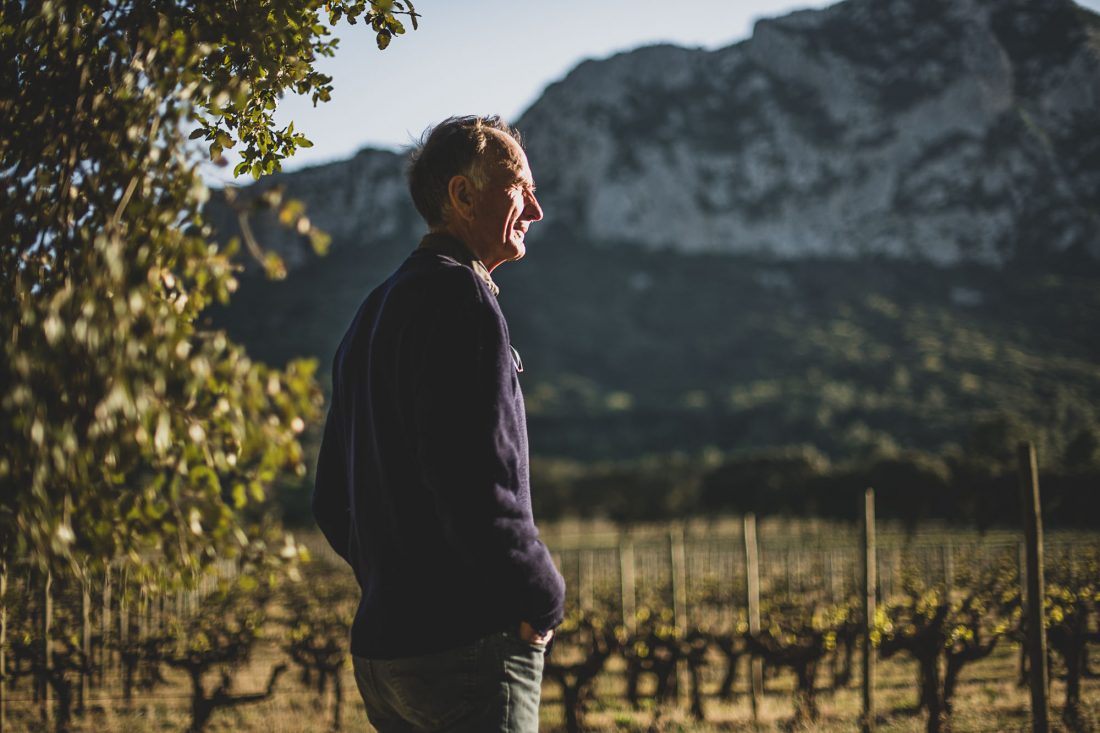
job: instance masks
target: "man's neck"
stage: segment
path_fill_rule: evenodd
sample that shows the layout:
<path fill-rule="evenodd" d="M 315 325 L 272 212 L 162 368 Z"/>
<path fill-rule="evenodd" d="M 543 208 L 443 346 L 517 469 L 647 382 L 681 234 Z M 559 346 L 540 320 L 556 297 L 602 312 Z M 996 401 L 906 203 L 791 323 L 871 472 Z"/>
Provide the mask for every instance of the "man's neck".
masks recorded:
<path fill-rule="evenodd" d="M 470 252 L 474 258 L 479 260 L 491 272 L 502 263 L 485 256 L 486 252 L 479 252 L 476 246 L 469 243 L 477 241 L 466 228 L 462 220 L 445 223 L 429 231 L 433 234 L 441 234 L 459 240 Z"/>
<path fill-rule="evenodd" d="M 499 295 L 499 287 L 492 278 L 489 270 L 463 240 L 447 230 L 431 230 L 421 241 L 420 248 L 427 249 L 449 256 L 460 262 L 471 267 L 474 271 L 486 284 L 494 295 Z"/>

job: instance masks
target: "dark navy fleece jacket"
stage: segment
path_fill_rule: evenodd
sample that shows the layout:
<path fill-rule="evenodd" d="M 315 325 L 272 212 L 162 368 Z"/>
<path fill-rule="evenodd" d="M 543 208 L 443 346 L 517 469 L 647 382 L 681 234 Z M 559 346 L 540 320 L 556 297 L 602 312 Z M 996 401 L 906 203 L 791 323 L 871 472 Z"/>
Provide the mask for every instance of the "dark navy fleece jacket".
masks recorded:
<path fill-rule="evenodd" d="M 561 623 L 565 584 L 537 533 L 531 509 L 525 412 L 507 325 L 488 282 L 475 272 L 470 255 L 459 240 L 433 234 L 362 304 L 337 351 L 333 368 L 333 394 L 319 458 L 313 501 L 315 519 L 332 546 L 352 567 L 363 592 L 352 629 L 351 651 L 366 658 L 393 658 L 418 655 L 456 647 L 493 632 L 517 628 L 522 620 L 543 631 Z"/>

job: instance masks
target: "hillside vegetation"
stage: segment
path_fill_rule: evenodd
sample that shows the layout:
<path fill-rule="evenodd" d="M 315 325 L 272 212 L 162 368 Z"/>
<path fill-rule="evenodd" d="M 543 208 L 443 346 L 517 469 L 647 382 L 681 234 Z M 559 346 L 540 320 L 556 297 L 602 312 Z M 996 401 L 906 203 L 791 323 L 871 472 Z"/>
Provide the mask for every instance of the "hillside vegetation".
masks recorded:
<path fill-rule="evenodd" d="M 811 501 L 801 480 L 780 492 L 763 488 L 791 482 L 790 456 L 812 456 L 793 475 L 834 475 L 857 494 L 882 460 L 911 462 L 925 467 L 895 468 L 895 482 L 928 486 L 930 475 L 952 496 L 975 483 L 968 462 L 978 461 L 986 477 L 1010 470 L 1013 445 L 1022 438 L 1038 441 L 1043 470 L 1080 471 L 1100 464 L 1100 341 L 1092 337 L 1100 312 L 1096 267 L 1083 262 L 1056 266 L 954 267 L 890 260 L 776 260 L 718 255 L 685 256 L 613 246 L 584 247 L 547 238 L 535 239 L 528 260 L 500 268 L 501 300 L 525 364 L 524 382 L 536 468 L 544 471 L 536 496 L 546 513 L 624 513 L 624 518 L 723 509 L 849 514 L 856 507 L 826 492 Z M 362 297 L 408 249 L 396 244 L 377 248 L 369 261 L 348 262 L 343 251 L 308 263 L 284 283 L 246 280 L 232 309 L 220 318 L 260 358 L 276 361 L 304 352 L 321 360 L 324 375 L 341 334 Z M 723 465 L 758 466 L 740 481 L 736 502 L 702 490 L 704 477 Z M 959 510 L 926 490 L 923 514 L 942 516 Z M 997 516 L 1015 520 L 1014 504 Z M 746 500 L 759 491 L 762 504 Z"/>

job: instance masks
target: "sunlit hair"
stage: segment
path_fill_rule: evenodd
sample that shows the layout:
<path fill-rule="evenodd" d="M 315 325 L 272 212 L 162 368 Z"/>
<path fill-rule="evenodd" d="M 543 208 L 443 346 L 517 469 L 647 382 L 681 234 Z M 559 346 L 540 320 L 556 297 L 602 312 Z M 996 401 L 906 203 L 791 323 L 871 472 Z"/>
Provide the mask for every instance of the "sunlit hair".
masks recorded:
<path fill-rule="evenodd" d="M 496 158 L 484 155 L 488 150 L 502 154 L 505 149 L 501 140 L 493 131 L 504 133 L 521 145 L 520 132 L 495 115 L 484 117 L 470 115 L 451 117 L 428 129 L 410 153 L 408 171 L 409 188 L 415 207 L 431 228 L 442 225 L 449 210 L 448 187 L 450 180 L 457 175 L 466 175 L 477 189 L 485 185 L 486 178 L 484 164 Z"/>

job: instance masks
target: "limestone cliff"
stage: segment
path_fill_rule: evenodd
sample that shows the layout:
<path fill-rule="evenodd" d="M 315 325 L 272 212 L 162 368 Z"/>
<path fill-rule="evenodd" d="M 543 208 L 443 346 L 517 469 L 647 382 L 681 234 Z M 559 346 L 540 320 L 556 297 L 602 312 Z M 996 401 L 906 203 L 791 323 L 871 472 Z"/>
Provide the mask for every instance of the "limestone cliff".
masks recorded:
<path fill-rule="evenodd" d="M 890 255 L 948 264 L 963 261 L 990 263 L 1074 249 L 1100 255 L 1100 17 L 1068 0 L 847 0 L 822 10 L 808 10 L 758 22 L 750 39 L 713 52 L 657 45 L 582 64 L 545 91 L 520 120 L 547 217 L 540 231 L 555 231 L 582 242 L 717 253 L 761 253 L 780 257 Z M 275 177 L 260 185 L 280 184 L 307 203 L 311 219 L 333 235 L 336 247 L 368 246 L 380 240 L 413 239 L 422 228 L 405 194 L 400 154 L 367 149 L 350 160 Z M 262 238 L 285 252 L 292 267 L 302 261 L 302 249 L 276 228 L 260 222 Z"/>

